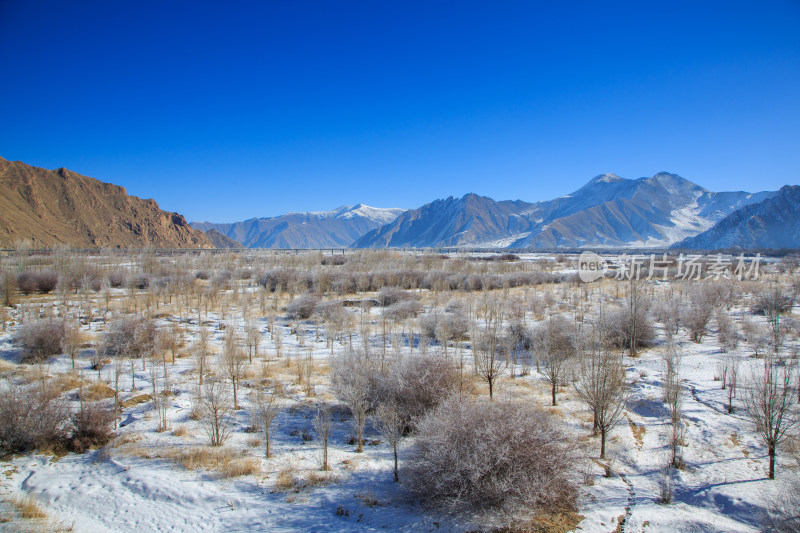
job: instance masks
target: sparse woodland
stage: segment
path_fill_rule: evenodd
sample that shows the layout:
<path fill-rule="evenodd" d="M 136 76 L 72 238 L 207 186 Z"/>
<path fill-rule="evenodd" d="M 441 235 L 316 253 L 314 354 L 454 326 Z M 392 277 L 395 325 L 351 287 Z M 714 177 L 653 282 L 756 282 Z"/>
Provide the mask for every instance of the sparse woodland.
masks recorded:
<path fill-rule="evenodd" d="M 800 471 L 800 310 L 800 269 L 792 256 L 763 263 L 760 280 L 676 280 L 671 269 L 660 279 L 579 281 L 576 255 L 450 253 L 351 250 L 330 252 L 222 251 L 184 252 L 140 251 L 74 252 L 66 248 L 45 253 L 23 248 L 0 257 L 0 448 L 5 476 L 0 506 L 5 522 L 42 522 L 55 529 L 110 527 L 114 507 L 129 496 L 139 507 L 155 499 L 164 515 L 243 527 L 302 529 L 312 523 L 342 531 L 383 527 L 413 530 L 592 531 L 670 531 L 715 522 L 721 530 L 798 531 Z M 166 487 L 174 483 L 197 488 L 186 508 Z M 75 488 L 89 481 L 105 489 L 88 496 Z M 40 506 L 40 516 L 26 518 L 21 501 Z M 52 474 L 81 481 L 53 486 Z"/>

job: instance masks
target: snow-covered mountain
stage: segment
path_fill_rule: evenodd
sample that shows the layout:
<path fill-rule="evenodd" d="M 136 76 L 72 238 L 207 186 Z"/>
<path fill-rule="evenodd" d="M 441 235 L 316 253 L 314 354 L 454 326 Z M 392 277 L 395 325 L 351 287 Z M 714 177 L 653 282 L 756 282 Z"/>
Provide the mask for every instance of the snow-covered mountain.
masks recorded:
<path fill-rule="evenodd" d="M 403 214 L 391 223 L 371 231 L 355 242 L 353 247 L 453 247 L 567 248 L 588 247 L 664 247 L 708 229 L 728 214 L 739 208 L 774 196 L 774 192 L 751 193 L 743 192 L 711 192 L 675 174 L 661 172 L 652 177 L 629 180 L 613 174 L 600 174 L 575 192 L 552 200 L 534 203 L 519 201 L 496 202 L 490 198 L 470 194 L 458 199 L 439 200 Z"/>
<path fill-rule="evenodd" d="M 340 207 L 329 211 L 298 213 L 288 213 L 277 217 L 255 218 L 239 222 L 229 223 L 191 222 L 192 227 L 206 231 L 213 229 L 249 248 L 332 248 L 348 247 L 357 239 L 370 230 L 391 222 L 406 210 L 395 208 L 377 208 L 359 204 Z"/>
<path fill-rule="evenodd" d="M 487 246 L 486 242 L 502 240 L 529 230 L 531 226 L 530 219 L 522 214 L 534 205 L 519 200 L 498 202 L 490 198 L 470 193 L 460 198 L 451 197 L 441 200 L 437 200 L 418 209 L 407 211 L 391 223 L 371 231 L 355 242 L 352 246 L 357 248 L 410 247 Z"/>
<path fill-rule="evenodd" d="M 675 248 L 690 249 L 724 249 L 731 248 L 746 249 L 769 248 L 800 248 L 800 186 L 787 186 L 782 187 L 775 195 L 760 202 L 743 207 L 728 215 L 707 231 L 686 239 L 674 245 Z"/>

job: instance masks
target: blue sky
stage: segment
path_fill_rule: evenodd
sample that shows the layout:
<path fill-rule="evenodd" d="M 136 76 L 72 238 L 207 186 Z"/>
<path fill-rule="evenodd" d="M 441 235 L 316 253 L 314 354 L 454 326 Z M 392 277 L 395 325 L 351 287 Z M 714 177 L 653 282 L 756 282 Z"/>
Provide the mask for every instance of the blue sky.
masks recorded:
<path fill-rule="evenodd" d="M 665 170 L 675 172 L 712 190 L 765 190 L 800 181 L 800 2 L 793 0 L 762 2 L 536 2 L 291 1 L 283 2 L 42 2 L 35 0 L 0 0 L 0 156 L 48 168 L 63 167 L 126 187 L 132 195 L 155 198 L 164 209 L 179 211 L 190 220 L 231 221 L 361 202 L 382 207 L 416 207 L 438 198 L 475 192 L 499 199 L 543 200 L 571 192 L 599 173 L 612 172 L 633 179 Z"/>

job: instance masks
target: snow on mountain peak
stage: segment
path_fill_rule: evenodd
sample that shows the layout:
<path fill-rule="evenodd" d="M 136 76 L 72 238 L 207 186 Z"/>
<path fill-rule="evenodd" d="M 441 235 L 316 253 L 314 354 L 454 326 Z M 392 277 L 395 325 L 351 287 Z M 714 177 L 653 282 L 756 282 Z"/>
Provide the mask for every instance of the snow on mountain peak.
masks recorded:
<path fill-rule="evenodd" d="M 590 183 L 613 183 L 622 181 L 626 181 L 625 179 L 613 173 L 607 173 L 596 176 Z"/>
<path fill-rule="evenodd" d="M 359 216 L 383 224 L 391 222 L 406 210 L 399 208 L 378 208 L 359 203 L 336 215 L 336 218 L 347 219 L 353 218 Z"/>

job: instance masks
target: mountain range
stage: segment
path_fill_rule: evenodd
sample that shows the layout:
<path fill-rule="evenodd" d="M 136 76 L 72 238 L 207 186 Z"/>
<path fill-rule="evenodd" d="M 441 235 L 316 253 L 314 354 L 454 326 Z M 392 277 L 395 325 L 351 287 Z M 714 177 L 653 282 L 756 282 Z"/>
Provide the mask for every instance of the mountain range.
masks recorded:
<path fill-rule="evenodd" d="M 712 192 L 676 174 L 661 172 L 651 177 L 626 179 L 611 173 L 597 176 L 573 193 L 550 200 L 530 203 L 520 200 L 499 201 L 472 193 L 459 198 L 440 199 L 411 210 L 384 210 L 357 205 L 320 213 L 296 213 L 229 224 L 192 223 L 194 227 L 205 230 L 213 229 L 250 247 L 317 248 L 349 246 L 355 248 L 443 248 L 449 247 L 535 249 L 618 248 L 664 248 L 677 245 L 698 246 L 709 248 L 744 247 L 767 247 L 772 230 L 756 231 L 765 225 L 763 211 L 773 209 L 768 202 L 780 193 L 769 191 L 753 193 L 742 191 Z M 704 234 L 735 213 L 739 218 L 734 219 L 745 226 L 738 233 L 738 239 L 716 237 L 717 233 L 710 233 L 704 241 L 691 241 L 691 237 Z M 796 199 L 790 196 L 781 204 L 786 210 L 786 220 L 798 217 Z M 754 213 L 761 213 L 761 222 L 743 222 Z M 795 242 L 794 247 L 800 247 L 800 240 L 789 237 L 780 243 Z"/>
<path fill-rule="evenodd" d="M 10 247 L 23 240 L 40 247 L 49 247 L 55 244 L 68 244 L 81 248 L 143 248 L 148 246 L 156 248 L 214 248 L 205 234 L 192 228 L 181 214 L 162 211 L 155 201 L 128 195 L 124 188 L 75 173 L 64 168 L 52 170 L 31 166 L 18 161 L 8 161 L 0 156 L 0 247 Z"/>
<path fill-rule="evenodd" d="M 0 247 L 8 247 L 23 239 L 42 247 L 65 243 L 78 247 L 229 248 L 390 248 L 456 248 L 566 249 L 589 248 L 666 248 L 705 249 L 800 248 L 800 186 L 787 186 L 776 192 L 712 192 L 675 174 L 661 172 L 651 177 L 626 179 L 613 174 L 601 174 L 571 194 L 545 201 L 497 200 L 475 194 L 436 200 L 415 209 L 377 208 L 359 204 L 342 206 L 331 211 L 296 213 L 223 224 L 204 222 L 188 223 L 182 215 L 161 210 L 155 201 L 128 195 L 124 188 L 62 169 L 50 170 L 0 159 Z"/>
<path fill-rule="evenodd" d="M 390 208 L 375 208 L 360 204 L 342 207 L 329 211 L 298 213 L 289 213 L 281 216 L 264 218 L 254 218 L 239 222 L 224 224 L 204 222 L 191 222 L 194 228 L 204 231 L 214 230 L 250 248 L 340 248 L 349 247 L 357 239 L 372 229 L 391 222 L 405 210 Z"/>
<path fill-rule="evenodd" d="M 456 199 L 439 200 L 403 214 L 392 223 L 367 233 L 352 245 L 367 248 L 396 247 L 483 247 L 548 249 L 596 247 L 664 247 L 708 229 L 727 215 L 740 208 L 770 198 L 775 192 L 711 192 L 675 174 L 661 172 L 652 177 L 633 180 L 622 178 L 614 174 L 599 175 L 575 192 L 552 200 L 533 203 L 519 201 L 499 202 L 472 194 Z"/>

